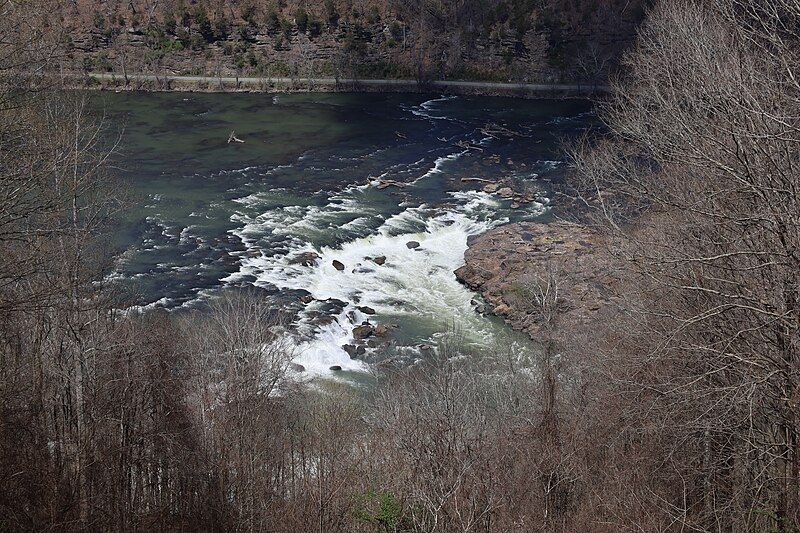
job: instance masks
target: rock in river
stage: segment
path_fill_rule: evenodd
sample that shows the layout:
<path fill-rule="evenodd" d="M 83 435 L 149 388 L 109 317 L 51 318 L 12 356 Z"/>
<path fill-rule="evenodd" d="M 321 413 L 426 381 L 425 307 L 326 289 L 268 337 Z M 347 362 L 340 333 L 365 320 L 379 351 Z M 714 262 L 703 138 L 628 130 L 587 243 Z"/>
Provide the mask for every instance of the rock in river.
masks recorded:
<path fill-rule="evenodd" d="M 339 271 L 343 271 L 345 268 L 344 264 L 337 260 L 333 260 L 332 263 L 333 267 L 337 270 Z"/>
<path fill-rule="evenodd" d="M 319 255 L 314 252 L 303 252 L 293 257 L 289 260 L 289 264 L 293 265 L 312 266 L 316 265 Z"/>
<path fill-rule="evenodd" d="M 373 334 L 380 337 L 387 336 L 389 332 L 398 326 L 395 324 L 380 324 L 373 329 Z"/>
<path fill-rule="evenodd" d="M 416 241 L 410 241 L 406 243 L 407 248 L 410 249 L 415 249 L 420 247 L 420 243 Z"/>
<path fill-rule="evenodd" d="M 360 345 L 345 344 L 342 347 L 347 354 L 352 358 L 356 358 L 358 356 L 362 356 L 366 354 L 366 349 L 364 346 Z"/>
<path fill-rule="evenodd" d="M 375 333 L 375 328 L 367 322 L 363 322 L 362 324 L 353 328 L 352 333 L 354 338 L 360 340 L 365 339 L 369 337 Z"/>

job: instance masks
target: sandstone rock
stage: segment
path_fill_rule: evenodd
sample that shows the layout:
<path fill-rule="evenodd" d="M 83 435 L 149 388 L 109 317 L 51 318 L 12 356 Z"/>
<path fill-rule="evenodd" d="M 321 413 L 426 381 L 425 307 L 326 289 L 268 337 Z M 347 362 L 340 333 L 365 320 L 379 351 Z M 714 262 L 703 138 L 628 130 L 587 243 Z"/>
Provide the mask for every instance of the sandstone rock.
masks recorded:
<path fill-rule="evenodd" d="M 333 267 L 337 270 L 339 271 L 343 271 L 345 268 L 344 264 L 337 260 L 333 260 L 332 263 Z"/>
<path fill-rule="evenodd" d="M 509 198 L 513 197 L 514 193 L 514 191 L 509 187 L 502 187 L 504 188 L 500 188 L 497 192 L 498 195 L 504 198 Z"/>
<path fill-rule="evenodd" d="M 354 338 L 360 340 L 365 339 L 369 337 L 375 333 L 375 328 L 370 324 L 365 322 L 360 325 L 353 328 L 352 333 Z"/>
<path fill-rule="evenodd" d="M 375 335 L 380 337 L 388 335 L 391 330 L 395 329 L 398 325 L 389 323 L 390 324 L 381 324 L 375 327 L 373 331 Z"/>
<path fill-rule="evenodd" d="M 314 252 L 304 252 L 295 256 L 289 260 L 289 264 L 293 265 L 312 266 L 316 265 L 319 258 L 319 255 Z"/>
<path fill-rule="evenodd" d="M 481 294 L 486 304 L 486 311 L 500 316 L 515 329 L 526 332 L 535 339 L 541 328 L 539 315 L 532 307 L 530 295 L 525 293 L 525 287 L 554 271 L 559 273 L 559 289 L 564 305 L 558 320 L 559 330 L 565 335 L 573 335 L 577 332 L 590 331 L 585 326 L 599 314 L 614 312 L 609 289 L 622 275 L 617 262 L 608 254 L 602 237 L 590 228 L 564 222 L 542 223 L 522 222 L 498 227 L 469 240 L 464 265 L 455 271 L 458 280 L 471 289 Z"/>
<path fill-rule="evenodd" d="M 500 316 L 504 316 L 509 314 L 511 310 L 510 306 L 503 304 L 499 304 L 501 305 L 497 305 L 494 309 L 494 313 Z"/>

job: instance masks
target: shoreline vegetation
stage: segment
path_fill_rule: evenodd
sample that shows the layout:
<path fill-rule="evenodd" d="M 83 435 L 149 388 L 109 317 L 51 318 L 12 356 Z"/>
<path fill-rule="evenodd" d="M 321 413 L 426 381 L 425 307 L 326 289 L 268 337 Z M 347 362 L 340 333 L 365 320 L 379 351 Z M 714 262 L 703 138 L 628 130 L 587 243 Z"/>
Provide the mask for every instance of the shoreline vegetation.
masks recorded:
<path fill-rule="evenodd" d="M 368 53 L 404 51 L 407 63 L 431 72 L 494 51 L 490 64 L 531 71 L 546 57 L 561 65 L 581 43 L 565 49 L 558 34 L 578 35 L 529 1 L 392 2 L 403 17 L 327 0 L 310 14 L 297 1 L 260 15 L 253 2 L 217 2 L 194 2 L 109 1 L 103 14 L 91 0 L 66 1 L 75 24 L 93 19 L 94 32 L 66 43 L 51 0 L 0 1 L 0 478 L 0 531 L 178 531 L 475 532 L 755 531 L 788 533 L 800 531 L 800 69 L 800 3 L 787 0 L 664 0 L 643 6 L 647 17 L 620 66 L 624 74 L 600 110 L 603 132 L 591 132 L 568 150 L 571 163 L 561 198 L 582 226 L 520 224 L 475 238 L 462 279 L 484 289 L 496 312 L 522 308 L 526 316 L 505 314 L 518 328 L 534 333 L 536 348 L 517 355 L 498 345 L 488 353 L 475 353 L 453 331 L 416 364 L 377 371 L 370 391 L 331 381 L 309 385 L 292 366 L 298 343 L 287 337 L 283 310 L 259 292 L 229 291 L 182 317 L 162 311 L 124 314 L 115 311 L 125 295 L 108 275 L 116 258 L 108 247 L 114 215 L 127 207 L 113 176 L 117 146 L 83 95 L 42 79 L 66 46 L 88 68 L 101 59 L 138 71 L 121 52 L 138 49 L 138 59 L 157 66 L 184 46 L 183 60 L 240 63 L 279 52 L 290 65 L 311 41 L 326 36 L 330 54 L 363 64 Z M 550 7 L 604 25 L 600 3 L 576 2 L 596 11 L 575 12 L 572 1 L 545 0 Z M 456 59 L 444 54 L 465 49 L 463 27 L 483 28 L 487 45 Z M 592 54 L 592 64 L 606 71 L 603 54 Z M 178 13 L 155 13 L 165 5 L 186 7 Z M 515 54 L 539 43 L 541 54 Z"/>
<path fill-rule="evenodd" d="M 590 84 L 576 84 L 497 82 L 446 80 L 421 81 L 410 79 L 362 79 L 325 77 L 315 78 L 293 77 L 267 77 L 193 76 L 109 73 L 88 73 L 84 75 L 76 75 L 72 78 L 79 88 L 107 90 L 123 90 L 167 92 L 257 92 L 269 93 L 290 92 L 406 92 L 485 96 L 498 96 L 533 99 L 538 98 L 585 98 L 609 93 L 608 85 Z"/>

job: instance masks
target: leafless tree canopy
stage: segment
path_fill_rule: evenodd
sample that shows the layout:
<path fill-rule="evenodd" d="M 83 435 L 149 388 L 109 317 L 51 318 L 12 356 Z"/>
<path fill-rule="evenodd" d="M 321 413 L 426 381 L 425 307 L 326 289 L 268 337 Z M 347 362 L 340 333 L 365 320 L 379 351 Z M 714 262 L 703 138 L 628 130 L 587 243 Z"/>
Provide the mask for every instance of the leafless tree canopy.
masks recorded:
<path fill-rule="evenodd" d="M 795 531 L 800 526 L 799 361 L 800 353 L 798 157 L 800 153 L 800 85 L 797 80 L 800 4 L 792 0 L 675 0 L 655 7 L 602 114 L 609 132 L 575 148 L 575 192 L 588 221 L 602 227 L 624 272 L 616 289 L 620 306 L 586 329 L 565 331 L 566 278 L 557 262 L 528 279 L 518 301 L 540 326 L 535 348 L 527 357 L 511 358 L 502 350 L 480 358 L 462 350 L 457 335 L 440 346 L 437 355 L 411 368 L 380 375 L 368 389 L 323 381 L 307 387 L 292 368 L 293 341 L 270 302 L 255 294 L 222 294 L 206 310 L 177 316 L 160 312 L 120 314 L 119 297 L 104 279 L 109 257 L 100 237 L 120 200 L 110 193 L 108 163 L 113 147 L 79 95 L 58 92 L 43 72 L 59 49 L 42 2 L 0 2 L 0 530 L 484 531 Z"/>
<path fill-rule="evenodd" d="M 797 81 L 800 4 L 790 1 L 727 0 L 720 2 L 669 1 L 651 14 L 636 50 L 627 58 L 627 74 L 603 113 L 611 132 L 610 138 L 578 150 L 576 157 L 581 198 L 616 237 L 637 281 L 641 305 L 631 310 L 641 318 L 635 342 L 617 378 L 644 392 L 640 408 L 659 421 L 658 431 L 670 433 L 667 443 L 675 473 L 684 481 L 683 501 L 667 501 L 676 520 L 700 529 L 796 529 L 800 516 L 798 486 L 798 370 L 800 208 L 797 167 L 800 150 L 800 87 Z"/>

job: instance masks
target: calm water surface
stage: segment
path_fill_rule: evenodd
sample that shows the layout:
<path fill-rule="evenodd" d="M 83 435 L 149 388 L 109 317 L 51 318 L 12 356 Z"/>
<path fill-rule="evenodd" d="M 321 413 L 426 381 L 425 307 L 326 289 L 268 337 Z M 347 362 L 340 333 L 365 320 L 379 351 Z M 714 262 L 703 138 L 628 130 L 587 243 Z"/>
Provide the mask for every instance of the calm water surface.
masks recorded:
<path fill-rule="evenodd" d="M 456 330 L 473 349 L 528 350 L 528 343 L 496 320 L 476 313 L 472 299 L 476 296 L 458 283 L 452 272 L 462 264 L 468 237 L 509 221 L 546 219 L 551 198 L 548 183 L 563 171 L 561 143 L 595 124 L 587 101 L 533 101 L 480 97 L 434 97 L 421 95 L 319 94 L 266 95 L 243 94 L 107 93 L 98 96 L 97 104 L 115 124 L 124 124 L 121 164 L 123 182 L 129 187 L 133 207 L 122 215 L 115 244 L 122 252 L 114 275 L 125 282 L 143 307 L 185 308 L 199 305 L 224 287 L 256 286 L 265 290 L 294 315 L 293 326 L 300 338 L 298 362 L 311 374 L 325 374 L 333 364 L 352 371 L 367 369 L 361 360 L 351 359 L 341 347 L 352 341 L 352 327 L 365 321 L 396 324 L 386 356 L 411 360 L 449 331 Z M 510 201 L 479 191 L 483 184 L 464 185 L 462 178 L 510 179 L 533 193 L 537 200 L 512 210 Z M 291 260 L 306 251 L 320 255 L 316 265 L 297 264 Z M 378 188 L 383 179 L 407 183 L 405 187 Z M 233 130 L 244 143 L 227 142 Z M 368 260 L 381 255 L 387 259 L 382 266 Z M 333 267 L 334 258 L 346 266 L 342 272 Z M 420 242 L 419 249 L 408 249 L 408 241 Z M 311 295 L 315 300 L 305 304 L 299 298 Z M 373 308 L 374 316 L 358 309 Z"/>

